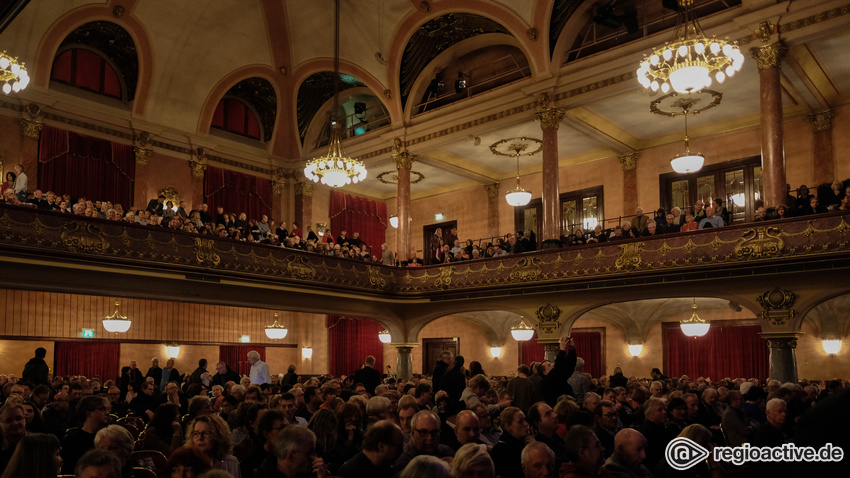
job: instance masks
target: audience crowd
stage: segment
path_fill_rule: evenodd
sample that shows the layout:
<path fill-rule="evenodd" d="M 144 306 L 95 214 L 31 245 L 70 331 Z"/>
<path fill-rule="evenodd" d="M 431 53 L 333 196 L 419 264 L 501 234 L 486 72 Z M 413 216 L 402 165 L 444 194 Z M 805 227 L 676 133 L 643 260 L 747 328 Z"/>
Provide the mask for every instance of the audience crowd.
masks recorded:
<path fill-rule="evenodd" d="M 20 377 L 0 375 L 3 405 L 0 409 L 0 477 L 55 477 L 61 473 L 81 477 L 367 477 L 476 477 L 531 478 L 719 476 L 790 476 L 795 463 L 756 463 L 735 464 L 708 457 L 683 473 L 665 460 L 665 447 L 674 437 L 687 437 L 710 451 L 715 446 L 780 446 L 787 443 L 815 446 L 832 436 L 835 446 L 848 446 L 846 408 L 850 393 L 844 381 L 781 383 L 775 380 L 666 377 L 656 367 L 647 378 L 627 377 L 618 366 L 612 376 L 590 377 L 571 340 L 562 337 L 556 359 L 520 366 L 512 377 L 488 376 L 477 362 L 444 351 L 429 375 L 398 379 L 389 366 L 386 375 L 375 369 L 375 358 L 370 356 L 349 376 L 300 376 L 292 364 L 284 375 L 271 376 L 256 352 L 248 353 L 251 375 L 241 377 L 220 361 L 212 374 L 203 358 L 193 372 L 180 374 L 171 358 L 162 369 L 155 358 L 144 375 L 134 361 L 122 369 L 118 382 L 80 376 L 50 377 L 42 347 L 28 363 Z"/>

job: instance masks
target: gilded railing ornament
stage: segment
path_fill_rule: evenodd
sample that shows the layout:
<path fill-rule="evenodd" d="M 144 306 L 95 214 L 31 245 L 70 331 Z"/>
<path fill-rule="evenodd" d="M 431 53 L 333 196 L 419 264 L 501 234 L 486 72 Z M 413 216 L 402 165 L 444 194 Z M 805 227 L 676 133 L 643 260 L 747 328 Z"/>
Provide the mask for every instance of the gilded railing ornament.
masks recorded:
<path fill-rule="evenodd" d="M 60 238 L 61 242 L 64 246 L 77 252 L 95 254 L 102 254 L 110 247 L 107 241 L 101 234 L 100 228 L 94 224 L 88 223 L 84 225 L 76 221 L 64 225 Z"/>
<path fill-rule="evenodd" d="M 382 278 L 380 272 L 381 272 L 379 267 L 371 266 L 369 268 L 369 277 L 370 285 L 379 289 L 385 288 L 386 284 L 386 279 Z"/>
<path fill-rule="evenodd" d="M 740 259 L 754 259 L 771 258 L 779 256 L 784 249 L 785 242 L 781 237 L 781 230 L 775 227 L 762 227 L 747 230 L 742 236 L 739 242 L 735 247 L 735 256 Z"/>
<path fill-rule="evenodd" d="M 195 257 L 199 265 L 202 265 L 206 267 L 216 267 L 220 264 L 221 260 L 220 256 L 214 251 L 214 240 L 204 240 L 200 238 L 194 238 L 194 247 Z"/>
<path fill-rule="evenodd" d="M 761 295 L 757 297 L 757 300 L 764 310 L 759 316 L 763 319 L 771 322 L 775 325 L 783 325 L 789 320 L 795 317 L 796 311 L 792 308 L 797 298 L 796 294 L 788 290 L 777 288 L 770 291 L 766 291 Z"/>
<path fill-rule="evenodd" d="M 286 258 L 286 269 L 288 274 L 292 277 L 300 279 L 314 279 L 316 276 L 316 272 L 314 268 L 310 263 L 308 258 L 304 256 L 291 256 Z"/>
<path fill-rule="evenodd" d="M 441 269 L 440 273 L 435 280 L 434 284 L 435 286 L 443 289 L 447 288 L 451 285 L 452 281 L 452 276 L 454 271 L 454 267 L 449 266 Z"/>
<path fill-rule="evenodd" d="M 540 259 L 531 257 L 533 258 L 524 258 L 520 259 L 509 277 L 511 282 L 524 282 L 537 280 L 541 274 Z"/>
<path fill-rule="evenodd" d="M 540 331 L 541 335 L 548 335 L 556 333 L 561 326 L 559 319 L 562 311 L 557 307 L 547 302 L 547 304 L 539 308 L 536 313 L 538 321 L 536 328 Z"/>
<path fill-rule="evenodd" d="M 620 245 L 620 253 L 615 263 L 616 271 L 629 271 L 637 269 L 641 265 L 642 261 L 641 255 L 642 253 L 643 243 L 632 243 L 628 244 Z"/>

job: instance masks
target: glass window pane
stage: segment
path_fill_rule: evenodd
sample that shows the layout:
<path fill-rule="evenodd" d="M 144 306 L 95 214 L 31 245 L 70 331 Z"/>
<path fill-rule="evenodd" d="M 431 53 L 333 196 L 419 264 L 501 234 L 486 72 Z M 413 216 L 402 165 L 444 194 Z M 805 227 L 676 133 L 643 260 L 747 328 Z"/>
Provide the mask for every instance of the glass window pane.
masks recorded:
<path fill-rule="evenodd" d="M 537 211 L 535 207 L 529 207 L 523 211 L 523 231 L 526 236 L 532 231 L 534 232 L 537 237 L 539 232 L 537 229 Z"/>
<path fill-rule="evenodd" d="M 754 186 L 753 188 L 755 196 L 754 201 L 754 206 L 753 210 L 758 208 L 764 206 L 763 194 L 763 190 L 762 167 L 758 166 L 753 168 L 754 176 Z"/>
<path fill-rule="evenodd" d="M 573 234 L 576 224 L 576 201 L 571 200 L 562 203 L 562 215 L 563 219 L 562 235 L 569 235 Z"/>
<path fill-rule="evenodd" d="M 742 168 L 741 170 L 727 171 L 725 174 L 726 198 L 725 200 L 727 211 L 731 214 L 732 222 L 741 222 L 745 221 L 746 211 L 746 201 L 751 198 L 746 198 L 746 190 L 744 182 L 744 172 Z"/>
<path fill-rule="evenodd" d="M 672 182 L 672 200 L 671 209 L 674 207 L 679 207 L 684 213 L 687 209 L 686 208 L 691 206 L 689 203 L 690 199 L 689 184 L 689 180 L 682 180 Z"/>
<path fill-rule="evenodd" d="M 697 200 L 702 200 L 707 208 L 716 196 L 715 195 L 714 175 L 705 175 L 697 178 Z"/>
<path fill-rule="evenodd" d="M 594 230 L 598 222 L 597 197 L 594 196 L 583 198 L 582 210 L 583 214 L 582 221 L 583 225 L 582 227 L 584 231 Z"/>

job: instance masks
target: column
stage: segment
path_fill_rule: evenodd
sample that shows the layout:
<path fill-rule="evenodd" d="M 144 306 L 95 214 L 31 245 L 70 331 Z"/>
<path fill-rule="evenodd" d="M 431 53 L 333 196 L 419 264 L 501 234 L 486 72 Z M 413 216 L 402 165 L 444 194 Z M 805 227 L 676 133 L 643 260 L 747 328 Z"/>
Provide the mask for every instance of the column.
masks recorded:
<path fill-rule="evenodd" d="M 558 141 L 557 134 L 559 125 L 564 116 L 564 112 L 557 108 L 551 106 L 537 112 L 537 118 L 540 122 L 543 135 L 542 194 L 542 240 L 560 240 L 561 211 L 560 207 L 558 185 L 559 187 Z"/>
<path fill-rule="evenodd" d="M 43 127 L 43 123 L 33 116 L 33 119 L 21 119 L 20 123 L 22 130 L 22 137 L 20 159 L 20 163 L 24 166 L 24 171 L 27 177 L 28 187 L 28 192 L 33 193 L 38 187 L 38 153 L 40 134 Z M 14 166 L 14 164 L 5 165 L 10 171 Z"/>
<path fill-rule="evenodd" d="M 312 195 L 314 191 L 314 184 L 310 182 L 296 182 L 294 189 L 294 199 L 295 207 L 294 222 L 297 222 L 304 232 L 304 239 L 306 239 L 308 226 L 312 227 L 312 206 L 313 204 Z"/>
<path fill-rule="evenodd" d="M 550 343 L 552 342 L 543 343 L 544 347 L 544 358 L 550 362 L 554 362 L 560 350 L 560 346 L 559 342 Z"/>
<path fill-rule="evenodd" d="M 781 61 L 788 50 L 778 42 L 766 46 L 752 49 L 752 56 L 757 62 L 760 80 L 760 86 L 762 157 L 764 192 L 764 203 L 768 206 L 784 204 L 786 196 L 786 179 L 784 149 L 784 140 L 782 106 L 782 94 L 780 81 L 781 67 Z"/>
<path fill-rule="evenodd" d="M 148 133 L 141 133 L 137 138 L 137 145 L 133 147 L 135 159 L 135 173 L 133 203 L 137 209 L 142 210 L 146 208 L 148 200 L 152 198 L 148 192 L 149 186 L 149 176 L 148 163 L 153 151 L 149 148 L 150 140 Z"/>
<path fill-rule="evenodd" d="M 623 196 L 623 215 L 632 215 L 638 206 L 637 179 L 636 171 L 637 159 L 637 153 L 633 152 L 618 156 L 622 166 L 623 174 L 623 184 L 622 188 Z"/>
<path fill-rule="evenodd" d="M 796 354 L 797 339 L 803 334 L 799 333 L 784 333 L 763 333 L 761 334 L 767 341 L 769 349 L 769 378 L 778 380 L 782 383 L 790 382 L 795 384 L 798 380 Z"/>
<path fill-rule="evenodd" d="M 815 184 L 830 183 L 835 180 L 834 173 L 834 157 L 832 137 L 832 119 L 835 117 L 833 111 L 829 110 L 818 113 L 808 115 L 808 120 L 812 127 L 813 131 L 813 143 L 814 175 Z"/>
<path fill-rule="evenodd" d="M 396 370 L 398 377 L 407 380 L 411 378 L 413 373 L 412 354 L 412 346 L 396 346 L 397 351 L 398 353 L 397 366 Z"/>
<path fill-rule="evenodd" d="M 202 148 L 197 148 L 193 157 L 188 161 L 192 172 L 192 187 L 190 208 L 195 209 L 199 209 L 204 200 L 203 194 L 204 188 L 204 178 L 207 167 L 207 160 L 205 150 Z"/>
<path fill-rule="evenodd" d="M 397 168 L 397 216 L 398 220 L 396 252 L 398 261 L 407 261 L 410 256 L 411 243 L 410 222 L 410 196 L 411 192 L 410 185 L 410 173 L 415 156 L 406 150 L 403 150 L 396 153 L 392 156 Z"/>
<path fill-rule="evenodd" d="M 499 217 L 499 201 L 500 183 L 496 182 L 485 186 L 488 196 L 488 219 L 487 226 L 488 236 L 492 237 L 496 237 L 500 236 Z"/>

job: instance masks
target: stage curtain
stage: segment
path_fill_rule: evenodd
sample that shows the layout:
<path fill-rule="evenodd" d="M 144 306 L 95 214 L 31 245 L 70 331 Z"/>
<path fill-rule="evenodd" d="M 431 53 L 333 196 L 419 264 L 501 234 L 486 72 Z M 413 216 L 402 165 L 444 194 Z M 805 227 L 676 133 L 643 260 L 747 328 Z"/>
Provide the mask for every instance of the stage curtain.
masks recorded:
<path fill-rule="evenodd" d="M 664 323 L 664 336 L 666 340 L 666 349 L 664 371 L 669 377 L 687 375 L 692 378 L 703 376 L 718 380 L 728 377 L 735 378 L 739 377 L 764 379 L 768 376 L 769 354 L 766 340 L 760 336 L 761 328 L 757 325 L 725 325 L 712 324 L 706 336 L 695 338 L 688 337 L 683 334 L 678 324 L 668 324 Z"/>
<path fill-rule="evenodd" d="M 219 360 L 225 363 L 233 370 L 241 375 L 250 375 L 251 365 L 247 358 L 247 353 L 253 350 L 258 352 L 260 356 L 260 360 L 265 361 L 265 347 L 252 345 L 228 345 L 224 346 L 220 346 Z M 214 376 L 215 364 L 209 363 L 207 368 Z M 186 370 L 189 372 L 193 371 L 196 367 L 193 363 L 192 370 Z"/>
<path fill-rule="evenodd" d="M 359 232 L 364 243 L 371 247 L 370 251 L 373 255 L 380 256 L 380 245 L 385 242 L 385 236 L 387 225 L 387 209 L 385 203 L 336 191 L 331 191 L 329 214 L 331 231 L 335 239 L 345 229 L 349 238 L 353 237 L 353 232 Z"/>
<path fill-rule="evenodd" d="M 599 332 L 583 332 L 579 330 L 574 330 L 570 333 L 576 347 L 577 356 L 585 360 L 585 365 L 584 372 L 590 373 L 592 377 L 597 378 L 605 373 L 604 365 L 602 359 L 602 351 L 603 347 L 601 333 Z M 544 345 L 537 342 L 537 333 L 535 332 L 532 338 L 528 341 L 522 343 L 522 362 L 527 365 L 533 362 L 541 362 L 544 357 Z"/>
<path fill-rule="evenodd" d="M 44 125 L 39 144 L 39 161 L 38 188 L 45 192 L 52 191 L 60 195 L 69 194 L 72 198 L 85 197 L 90 200 L 110 201 L 128 208 L 133 204 L 135 173 L 135 159 L 131 146 L 85 136 Z"/>
<path fill-rule="evenodd" d="M 361 367 L 366 356 L 371 355 L 376 358 L 375 369 L 382 373 L 384 368 L 383 359 L 383 346 L 378 337 L 378 333 L 384 328 L 381 324 L 371 319 L 355 317 L 328 315 L 326 325 L 328 329 L 329 349 L 329 371 L 333 376 L 351 375 Z"/>
<path fill-rule="evenodd" d="M 96 376 L 100 377 L 104 381 L 118 379 L 120 370 L 119 358 L 120 352 L 120 344 L 111 342 L 64 342 L 56 341 L 54 352 L 54 375 L 61 376 L 82 375 L 90 378 Z"/>
<path fill-rule="evenodd" d="M 210 211 L 216 211 L 218 207 L 223 207 L 225 212 L 238 214 L 244 212 L 249 220 L 259 220 L 262 215 L 271 216 L 272 192 L 270 180 L 229 170 L 208 166 L 205 175 L 205 197 Z"/>

